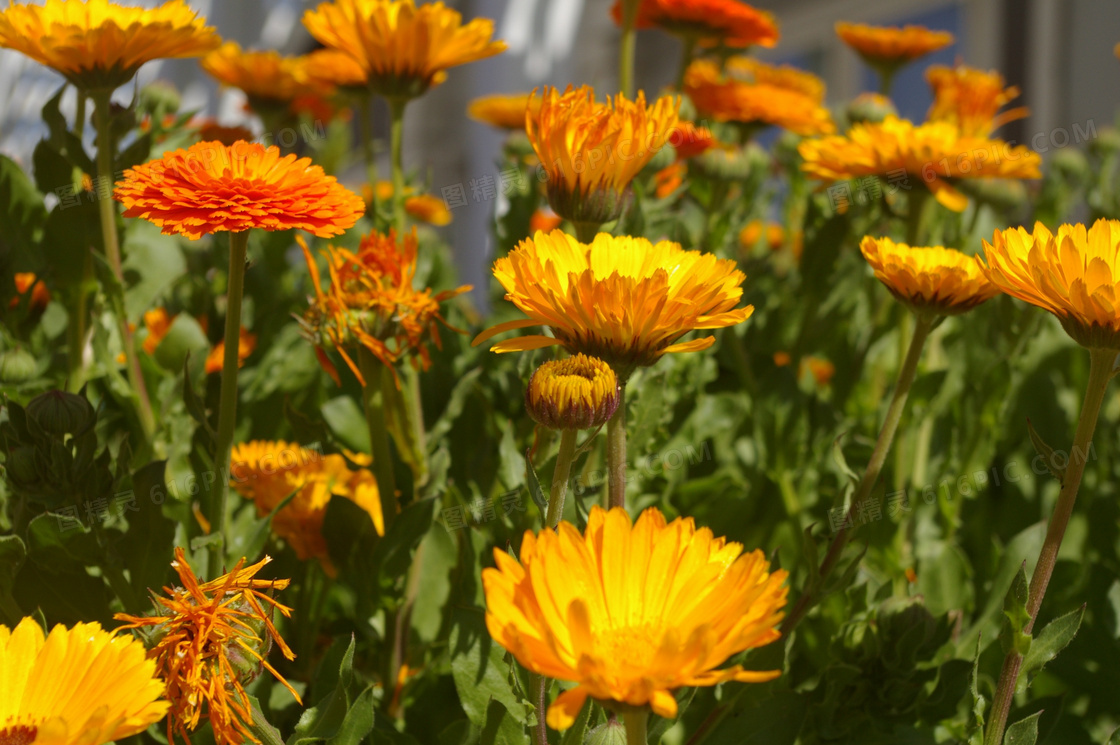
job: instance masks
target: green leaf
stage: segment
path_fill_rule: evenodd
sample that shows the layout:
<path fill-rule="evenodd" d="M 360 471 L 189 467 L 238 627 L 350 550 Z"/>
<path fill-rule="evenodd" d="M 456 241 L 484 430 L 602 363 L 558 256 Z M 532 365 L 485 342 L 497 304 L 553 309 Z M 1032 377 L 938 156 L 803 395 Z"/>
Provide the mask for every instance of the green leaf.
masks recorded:
<path fill-rule="evenodd" d="M 979 663 L 982 645 L 978 637 L 969 682 L 971 701 L 972 720 L 970 730 L 982 739 L 985 723 L 985 711 L 987 707 L 987 700 L 979 691 L 978 685 L 979 677 Z"/>
<path fill-rule="evenodd" d="M 528 714 L 511 682 L 514 672 L 504 650 L 489 636 L 481 612 L 462 611 L 456 614 L 456 623 L 451 632 L 449 643 L 452 673 L 462 706 L 471 722 L 481 728 L 485 725 L 491 700 L 500 702 L 514 720 L 523 725 L 527 723 Z"/>
<path fill-rule="evenodd" d="M 1031 636 L 1023 631 L 1031 620 L 1025 606 L 1028 598 L 1028 588 L 1025 571 L 1025 564 L 1019 570 L 1005 598 L 1003 611 L 1005 618 L 1000 636 L 1002 649 L 1006 655 L 1013 649 L 1020 654 L 1027 655 L 1031 647 Z"/>
<path fill-rule="evenodd" d="M 210 348 L 209 340 L 196 320 L 188 314 L 180 313 L 174 319 L 166 334 L 155 349 L 154 356 L 157 362 L 167 370 L 177 370 L 184 367 L 189 354 L 206 357 Z"/>
<path fill-rule="evenodd" d="M 283 741 L 278 730 L 268 722 L 261 709 L 259 702 L 255 696 L 248 695 L 252 716 L 252 722 L 248 725 L 248 729 L 254 734 L 263 745 L 284 745 Z"/>
<path fill-rule="evenodd" d="M 132 500 L 122 507 L 129 524 L 119 548 L 122 562 L 130 575 L 130 584 L 139 597 L 147 597 L 146 589 L 157 591 L 165 584 L 172 560 L 176 523 L 165 516 L 161 506 L 153 502 L 151 495 L 164 487 L 166 460 L 159 460 L 148 463 L 132 474 Z"/>
<path fill-rule="evenodd" d="M 1054 449 L 1047 444 L 1036 431 L 1033 426 L 1030 419 L 1028 417 L 1027 424 L 1029 436 L 1036 453 L 1041 456 L 1049 471 L 1053 475 L 1058 479 L 1060 483 L 1064 484 L 1066 473 L 1066 467 L 1058 467 Z"/>
<path fill-rule="evenodd" d="M 305 710 L 301 716 L 293 734 L 288 740 L 287 745 L 305 745 L 324 740 L 329 741 L 341 734 L 346 727 L 348 738 L 364 726 L 364 714 L 360 711 L 355 719 L 347 726 L 347 720 L 351 707 L 351 689 L 353 685 L 353 660 L 356 640 L 352 637 L 340 664 L 336 687 L 316 705 Z M 373 714 L 370 710 L 368 725 L 362 737 L 373 727 Z M 372 708 L 372 697 L 369 702 Z"/>
<path fill-rule="evenodd" d="M 367 453 L 371 452 L 371 448 L 368 427 L 364 414 L 356 402 L 348 396 L 339 396 L 324 403 L 321 407 L 321 414 L 335 436 L 350 449 L 356 452 Z"/>
<path fill-rule="evenodd" d="M 434 497 L 411 503 L 405 507 L 389 527 L 385 535 L 378 544 L 374 556 L 382 578 L 394 579 L 405 575 L 411 563 L 413 552 L 433 523 L 437 501 Z"/>
<path fill-rule="evenodd" d="M 198 423 L 208 439 L 211 443 L 216 440 L 216 434 L 208 419 L 203 401 L 197 395 L 192 384 L 190 372 L 190 357 L 189 352 L 183 361 L 182 369 L 183 373 L 182 378 L 183 401 L 187 411 L 193 420 Z"/>
<path fill-rule="evenodd" d="M 416 432 L 411 422 L 409 412 L 413 405 L 407 375 L 413 373 L 407 371 L 401 376 L 399 388 L 392 375 L 381 375 L 382 399 L 384 406 L 384 412 L 386 427 L 396 445 L 397 452 L 401 459 L 412 470 L 414 483 L 419 485 L 426 483 L 428 475 L 427 459 L 422 445 L 416 437 Z"/>
<path fill-rule="evenodd" d="M 31 249 L 39 230 L 44 226 L 47 215 L 41 195 L 35 186 L 14 161 L 0 154 L 0 214 L 4 215 L 4 229 L 0 233 L 0 248 L 8 248 L 19 257 L 21 263 L 32 261 L 33 257 L 27 254 Z"/>
<path fill-rule="evenodd" d="M 23 542 L 17 535 L 0 536 L 0 617 L 5 625 L 13 628 L 23 616 L 22 612 L 12 593 L 16 578 L 26 559 L 26 548 Z"/>
<path fill-rule="evenodd" d="M 1076 637 L 1085 613 L 1086 606 L 1082 604 L 1080 608 L 1054 620 L 1035 636 L 1025 656 L 1020 673 L 1019 690 L 1025 690 L 1038 672 L 1051 661 Z"/>
<path fill-rule="evenodd" d="M 486 717 L 479 740 L 479 745 L 526 745 L 530 740 L 524 724 L 517 722 L 500 702 L 492 700 L 487 708 Z"/>
<path fill-rule="evenodd" d="M 703 738 L 698 741 L 711 745 L 793 745 L 797 738 L 806 715 L 806 702 L 804 697 L 794 692 L 782 691 L 756 702 L 753 706 L 733 713 L 725 718 Z"/>
<path fill-rule="evenodd" d="M 59 204 L 47 215 L 40 244 L 44 260 L 49 265 L 56 280 L 64 284 L 75 284 L 81 281 L 86 258 L 91 250 L 101 251 L 101 233 L 97 205 L 83 199 L 78 205 Z"/>
<path fill-rule="evenodd" d="M 101 561 L 101 551 L 96 539 L 91 530 L 75 520 L 50 513 L 44 513 L 31 520 L 28 529 L 28 554 L 34 562 L 52 571 L 67 570 L 83 573 L 86 566 L 100 565 Z"/>
<path fill-rule="evenodd" d="M 530 496 L 540 511 L 542 523 L 547 519 L 548 505 L 548 501 L 543 492 L 539 479 L 533 466 L 530 454 L 532 449 L 526 449 L 525 453 L 526 473 L 526 478 Z"/>
<path fill-rule="evenodd" d="M 1039 711 L 1032 715 L 1010 725 L 1007 729 L 1004 738 L 1004 745 L 1035 745 L 1038 735 L 1038 722 L 1039 718 L 1043 712 Z"/>

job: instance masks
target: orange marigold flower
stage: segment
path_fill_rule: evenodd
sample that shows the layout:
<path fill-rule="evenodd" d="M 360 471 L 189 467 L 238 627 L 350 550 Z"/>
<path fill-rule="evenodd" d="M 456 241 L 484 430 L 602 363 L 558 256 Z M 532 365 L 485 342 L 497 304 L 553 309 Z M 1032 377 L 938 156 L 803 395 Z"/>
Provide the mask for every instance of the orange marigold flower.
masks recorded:
<path fill-rule="evenodd" d="M 1100 219 L 1087 229 L 1084 224 L 1063 224 L 1054 233 L 1037 221 L 1032 233 L 1021 227 L 994 232 L 992 243 L 983 242 L 987 263 L 985 268 L 988 278 L 1003 292 L 1048 311 L 1057 317 L 1068 334 L 1081 345 L 1090 348 L 1120 348 L 1120 221 Z"/>
<path fill-rule="evenodd" d="M 801 168 L 812 177 L 827 182 L 852 179 L 872 175 L 886 176 L 902 173 L 926 186 L 944 207 L 960 212 L 968 205 L 967 197 L 950 184 L 953 179 L 992 177 L 1024 179 L 1040 177 L 1040 156 L 1024 146 L 1013 146 L 1003 140 L 963 135 L 956 126 L 946 122 L 930 122 L 920 125 L 889 115 L 882 123 L 865 122 L 852 126 L 846 134 L 803 141 L 798 148 L 804 162 Z"/>
<path fill-rule="evenodd" d="M 13 4 L 0 12 L 0 46 L 16 50 L 59 72 L 81 90 L 113 90 L 130 81 L 141 65 L 155 59 L 193 57 L 199 56 L 217 47 L 221 42 L 213 28 L 205 26 L 205 21 L 182 0 L 170 0 L 153 9 L 124 6 L 105 0 L 46 0 L 45 4 Z"/>
<path fill-rule="evenodd" d="M 242 367 L 246 359 L 252 354 L 256 347 L 257 337 L 242 326 L 239 330 L 238 357 L 238 368 Z M 210 351 L 205 362 L 205 374 L 219 373 L 223 365 L 225 346 L 224 341 L 220 341 Z"/>
<path fill-rule="evenodd" d="M 679 339 L 692 330 L 721 328 L 741 323 L 753 313 L 753 306 L 735 308 L 741 299 L 744 276 L 735 262 L 697 251 L 686 251 L 677 243 L 663 241 L 653 244 L 644 238 L 599 233 L 591 244 L 584 244 L 558 229 L 550 233 L 537 233 L 495 262 L 493 271 L 512 302 L 529 318 L 501 323 L 478 335 L 472 343 L 476 345 L 501 332 L 533 326 L 549 326 L 554 336 L 529 335 L 494 344 L 494 352 L 524 351 L 555 345 L 607 361 L 624 382 L 636 367 L 653 365 L 663 354 L 704 350 L 716 341 L 712 336 L 679 343 Z"/>
<path fill-rule="evenodd" d="M 864 24 L 837 22 L 835 28 L 837 34 L 842 41 L 857 52 L 870 66 L 894 68 L 954 43 L 954 35 L 948 32 L 931 30 L 921 26 L 891 27 L 877 27 Z"/>
<path fill-rule="evenodd" d="M 9 309 L 17 309 L 21 301 L 20 296 L 30 294 L 28 300 L 28 309 L 36 311 L 43 311 L 50 302 L 51 296 L 44 282 L 31 272 L 21 273 L 16 272 L 13 276 L 16 294 L 9 302 Z"/>
<path fill-rule="evenodd" d="M 491 636 L 531 672 L 578 684 L 560 694 L 547 710 L 547 723 L 554 729 L 570 728 L 588 697 L 604 702 L 649 708 L 664 718 L 678 715 L 673 690 L 689 686 L 711 686 L 731 681 L 763 682 L 775 679 L 781 672 L 744 670 L 740 665 L 719 669 L 730 656 L 777 641 L 788 592 L 785 570 L 772 571 L 762 550 L 744 553 L 743 545 L 715 537 L 709 528 L 698 528 L 692 518 L 678 518 L 669 523 L 657 508 L 647 508 L 633 524 L 625 509 L 592 507 L 583 535 L 570 523 L 523 534 L 519 561 L 499 548 L 494 551 L 496 567 L 482 570 L 487 609 L 486 624 Z"/>
<path fill-rule="evenodd" d="M 977 257 L 944 247 L 912 247 L 889 239 L 865 236 L 860 245 L 861 252 L 873 269 L 876 276 L 898 300 L 917 312 L 939 315 L 953 315 L 963 313 L 999 294 L 1000 289 L 985 276 L 982 263 Z"/>
<path fill-rule="evenodd" d="M 395 363 L 407 355 L 426 370 L 431 365 L 426 343 L 429 339 L 440 347 L 437 322 L 449 327 L 439 310 L 442 302 L 472 289 L 469 285 L 433 294 L 430 289 L 413 289 L 417 252 L 415 228 L 399 245 L 393 230 L 386 235 L 374 232 L 363 237 L 356 253 L 330 245 L 324 254 L 327 258 L 330 286 L 324 293 L 317 264 L 303 238 L 298 238 L 307 262 L 315 295 L 302 320 L 305 332 L 319 351 L 319 360 L 338 383 L 338 375 L 321 350 L 325 347 L 334 347 L 364 386 L 365 380 L 347 350 L 360 344 L 395 373 Z"/>
<path fill-rule="evenodd" d="M 142 345 L 144 352 L 152 356 L 169 331 L 177 315 L 170 315 L 165 308 L 160 307 L 146 311 L 143 315 L 143 322 L 147 331 L 147 335 Z"/>
<path fill-rule="evenodd" d="M 330 499 L 335 496 L 351 500 L 369 514 L 377 534 L 384 535 L 384 519 L 376 480 L 371 472 L 364 468 L 351 469 L 342 455 L 321 453 L 293 443 L 278 441 L 252 441 L 234 446 L 231 456 L 231 487 L 244 497 L 253 500 L 259 516 L 263 517 L 273 513 L 286 499 L 293 497 L 272 518 L 272 530 L 290 545 L 301 560 L 317 559 L 330 576 L 336 575 L 321 528 Z"/>
<path fill-rule="evenodd" d="M 530 218 L 529 228 L 531 233 L 542 232 L 548 233 L 560 227 L 563 219 L 549 210 L 545 209 L 536 209 Z"/>
<path fill-rule="evenodd" d="M 998 113 L 999 109 L 1020 94 L 1017 87 L 1004 88 L 1004 79 L 997 71 L 987 72 L 961 65 L 955 68 L 943 66 L 932 66 L 925 72 L 935 99 L 927 117 L 928 121 L 945 121 L 955 124 L 965 135 L 986 137 L 1005 123 L 1026 117 L 1030 112 L 1025 106 Z"/>
<path fill-rule="evenodd" d="M 364 211 L 363 201 L 306 158 L 298 159 L 294 154 L 283 156 L 278 148 L 240 141 L 229 147 L 219 142 L 201 142 L 125 171 L 125 178 L 116 185 L 114 197 L 125 205 L 125 217 L 141 217 L 161 227 L 164 234 L 178 233 L 193 239 L 219 231 L 240 232 L 254 227 L 270 231 L 302 229 L 324 238 L 339 235 L 354 224 Z"/>
<path fill-rule="evenodd" d="M 724 70 L 728 76 L 743 82 L 768 85 L 802 94 L 819 104 L 824 102 L 826 90 L 825 82 L 818 76 L 810 72 L 788 65 L 769 65 L 752 57 L 736 56 L 727 60 Z"/>
<path fill-rule="evenodd" d="M 753 46 L 774 47 L 780 37 L 778 26 L 772 15 L 738 0 L 639 0 L 636 28 L 647 28 L 656 26 L 676 35 L 698 39 L 706 43 L 717 43 L 731 47 Z M 616 0 L 611 12 L 615 21 L 621 25 L 621 0 Z"/>
<path fill-rule="evenodd" d="M 447 69 L 502 53 L 507 48 L 504 42 L 491 40 L 494 30 L 493 20 L 475 19 L 464 25 L 461 14 L 438 1 L 417 6 L 413 0 L 332 0 L 304 13 L 303 22 L 312 36 L 328 47 L 342 51 L 351 56 L 363 70 L 372 89 L 390 99 L 406 99 L 416 97 L 445 79 Z"/>
<path fill-rule="evenodd" d="M 541 97 L 532 93 L 520 93 L 518 94 L 504 94 L 485 96 L 472 100 L 468 106 L 467 113 L 470 118 L 500 128 L 515 130 L 524 130 L 526 126 L 526 116 L 536 119 L 539 114 L 541 103 Z"/>
<path fill-rule="evenodd" d="M 708 60 L 697 60 L 690 65 L 685 75 L 684 90 L 701 114 L 710 116 L 719 121 L 730 121 L 750 124 L 778 126 L 802 135 L 814 135 L 831 133 L 836 130 L 829 112 L 814 95 L 808 95 L 801 90 L 785 86 L 792 83 L 793 77 L 786 78 L 781 86 L 771 82 L 750 82 L 721 74 L 716 64 Z"/>
<path fill-rule="evenodd" d="M 281 104 L 286 106 L 297 99 L 311 95 L 318 96 L 322 94 L 321 82 L 313 83 L 307 72 L 307 57 L 286 57 L 273 50 L 260 51 L 244 50 L 235 42 L 226 42 L 218 49 L 205 56 L 200 63 L 203 69 L 222 84 L 243 90 L 253 108 L 264 108 Z"/>
<path fill-rule="evenodd" d="M 603 104 L 597 103 L 589 85 L 573 90 L 570 86 L 562 95 L 554 88 L 545 88 L 538 120 L 526 117 L 527 134 L 548 178 L 547 189 L 549 202 L 557 214 L 574 222 L 598 225 L 616 219 L 625 207 L 629 185 L 637 174 L 668 141 L 678 122 L 679 99 L 665 96 L 648 107 L 641 91 L 633 103 L 621 95 Z"/>
<path fill-rule="evenodd" d="M 312 52 L 303 59 L 303 74 L 309 81 L 332 88 L 338 88 L 366 92 L 368 88 L 368 80 L 365 70 L 350 54 L 334 49 L 320 49 Z"/>
<path fill-rule="evenodd" d="M 289 661 L 295 657 L 277 631 L 272 620 L 273 610 L 290 617 L 290 609 L 274 600 L 266 591 L 286 589 L 290 581 L 256 579 L 257 573 L 272 560 L 268 557 L 247 568 L 243 557 L 230 573 L 202 584 L 187 563 L 182 548 L 176 547 L 172 566 L 179 576 L 180 586 L 163 588 L 164 595 L 153 598 L 161 609 L 151 616 L 115 615 L 116 619 L 126 622 L 122 629 L 146 629 L 149 653 L 167 686 L 166 695 L 171 704 L 167 719 L 167 740 L 172 743 L 176 732 L 189 743 L 189 732 L 196 730 L 202 718 L 209 719 L 217 745 L 239 745 L 246 740 L 260 742 L 248 727 L 252 722 L 250 703 L 243 687 L 266 669 L 300 702 L 300 696 L 265 659 L 273 642 Z"/>
<path fill-rule="evenodd" d="M 773 354 L 772 358 L 776 367 L 784 367 L 790 365 L 792 360 L 790 354 L 785 351 L 778 351 Z"/>
<path fill-rule="evenodd" d="M 760 220 L 752 220 L 740 231 L 739 238 L 741 247 L 748 250 L 754 248 L 765 233 L 765 242 L 771 251 L 776 251 L 782 248 L 785 242 L 785 231 L 782 225 L 772 222 L 764 223 Z"/>
<path fill-rule="evenodd" d="M 433 195 L 425 194 L 406 197 L 404 201 L 405 212 L 416 219 L 435 226 L 445 226 L 451 223 L 452 219 L 451 211 L 444 200 Z"/>

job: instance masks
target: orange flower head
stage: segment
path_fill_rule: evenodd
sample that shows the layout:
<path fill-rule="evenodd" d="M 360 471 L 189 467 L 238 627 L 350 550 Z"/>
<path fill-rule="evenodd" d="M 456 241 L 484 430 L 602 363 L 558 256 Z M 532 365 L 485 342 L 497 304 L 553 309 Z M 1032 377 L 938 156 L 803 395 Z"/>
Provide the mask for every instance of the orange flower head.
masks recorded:
<path fill-rule="evenodd" d="M 654 174 L 655 196 L 660 199 L 664 199 L 672 194 L 683 185 L 687 168 L 685 163 L 677 161 Z"/>
<path fill-rule="evenodd" d="M 553 336 L 525 335 L 494 345 L 493 351 L 503 353 L 560 345 L 573 354 L 580 353 L 605 360 L 624 382 L 636 367 L 652 365 L 664 354 L 702 350 L 714 344 L 714 336 L 677 343 L 688 331 L 729 327 L 748 319 L 754 307 L 736 308 L 742 297 L 743 274 L 735 262 L 697 251 L 686 251 L 677 243 L 662 241 L 654 244 L 644 238 L 599 233 L 591 244 L 584 244 L 558 229 L 550 233 L 537 233 L 495 262 L 493 271 L 512 302 L 529 317 L 499 324 L 475 337 L 475 346 L 498 333 L 533 326 L 549 326 Z"/>
<path fill-rule="evenodd" d="M 244 497 L 253 501 L 261 518 L 271 514 L 289 497 L 293 497 L 272 518 L 272 531 L 291 546 L 300 560 L 317 559 L 330 576 L 337 575 L 321 530 L 330 500 L 335 496 L 353 501 L 369 515 L 378 535 L 384 535 L 384 519 L 376 479 L 368 469 L 350 467 L 343 455 L 322 453 L 293 443 L 278 441 L 253 441 L 236 445 L 232 450 L 230 486 Z"/>
<path fill-rule="evenodd" d="M 616 375 L 609 365 L 602 360 L 577 354 L 566 358 L 545 362 L 532 373 L 526 391 L 526 408 L 532 419 L 540 425 L 553 429 L 581 430 L 601 427 L 613 416 L 621 400 L 621 394 Z"/>
<path fill-rule="evenodd" d="M 811 375 L 817 386 L 823 388 L 828 386 L 835 372 L 835 365 L 827 359 L 814 356 L 808 356 L 801 359 L 799 366 L 799 377 L 803 376 L 807 373 Z"/>
<path fill-rule="evenodd" d="M 244 50 L 235 42 L 226 42 L 221 47 L 205 56 L 200 63 L 204 71 L 224 85 L 241 89 L 254 105 L 267 105 L 268 101 L 286 104 L 298 97 L 315 91 L 308 81 L 304 68 L 303 58 L 283 56 L 274 50 L 260 51 Z"/>
<path fill-rule="evenodd" d="M 246 359 L 252 354 L 256 347 L 257 337 L 242 326 L 239 330 L 238 355 L 238 368 L 242 367 Z M 221 372 L 224 360 L 225 342 L 220 340 L 210 351 L 205 362 L 205 374 L 212 374 Z"/>
<path fill-rule="evenodd" d="M 489 19 L 475 19 L 463 25 L 461 14 L 438 1 L 417 6 L 413 0 L 332 0 L 304 13 L 303 22 L 312 36 L 328 47 L 346 53 L 362 68 L 373 91 L 391 99 L 409 99 L 423 94 L 428 88 L 445 81 L 448 68 L 468 63 L 502 53 L 506 48 L 505 42 L 492 40 L 495 25 Z"/>
<path fill-rule="evenodd" d="M 51 296 L 44 282 L 34 273 L 22 273 L 16 272 L 13 277 L 16 292 L 16 296 L 9 301 L 9 309 L 17 309 L 21 301 L 21 296 L 28 295 L 28 308 L 33 311 L 43 311 L 50 302 Z"/>
<path fill-rule="evenodd" d="M 685 120 L 680 120 L 669 136 L 669 143 L 676 149 L 676 156 L 678 160 L 687 159 L 696 156 L 717 145 L 716 141 L 710 129 L 706 127 L 698 127 L 692 122 Z"/>
<path fill-rule="evenodd" d="M 824 102 L 826 90 L 825 82 L 816 75 L 789 65 L 769 65 L 752 57 L 736 56 L 726 60 L 725 71 L 728 76 L 740 81 L 760 85 L 767 85 L 801 94 L 820 104 Z"/>
<path fill-rule="evenodd" d="M 141 65 L 154 59 L 197 57 L 220 45 L 219 35 L 182 0 L 171 0 L 151 9 L 118 5 L 108 0 L 46 0 L 45 4 L 12 4 L 0 12 L 0 47 L 14 49 L 57 71 L 82 91 L 112 91 L 131 80 Z"/>
<path fill-rule="evenodd" d="M 632 103 L 621 95 L 598 104 L 590 87 L 584 86 L 574 91 L 570 86 L 562 95 L 554 87 L 545 89 L 537 121 L 526 112 L 526 128 L 530 141 L 548 176 L 547 189 L 549 202 L 557 214 L 574 222 L 598 225 L 616 219 L 625 208 L 630 184 L 639 171 L 667 144 L 678 123 L 679 98 L 665 96 L 648 106 L 642 91 Z"/>
<path fill-rule="evenodd" d="M 982 263 L 977 257 L 964 254 L 959 251 L 942 247 L 912 247 L 889 239 L 866 236 L 861 242 L 860 249 L 877 277 L 896 298 L 917 313 L 930 313 L 936 315 L 956 315 L 967 311 L 1000 293 L 1000 289 L 985 276 Z"/>
<path fill-rule="evenodd" d="M 881 69 L 893 69 L 948 46 L 954 42 L 954 36 L 948 32 L 931 30 L 921 26 L 891 27 L 878 27 L 862 24 L 838 22 L 834 28 L 842 41 L 858 53 L 869 65 Z"/>
<path fill-rule="evenodd" d="M 426 369 L 431 365 L 426 341 L 440 345 L 438 323 L 447 325 L 439 307 L 442 302 L 470 290 L 470 285 L 433 294 L 430 289 L 413 289 L 417 251 L 416 233 L 414 228 L 399 244 L 394 233 L 371 233 L 362 239 L 357 253 L 331 246 L 325 251 L 331 285 L 325 292 L 322 287 L 319 268 L 305 242 L 299 239 L 309 268 L 314 295 L 302 321 L 306 335 L 321 350 L 326 346 L 335 348 L 364 386 L 365 380 L 348 351 L 357 345 L 364 347 L 395 373 L 395 363 L 407 356 Z M 338 381 L 337 373 L 320 351 L 319 358 L 333 378 Z"/>
<path fill-rule="evenodd" d="M 523 534 L 519 561 L 499 548 L 494 551 L 496 567 L 482 570 L 487 609 L 485 622 L 492 637 L 530 671 L 541 675 L 578 684 L 558 695 L 547 711 L 547 723 L 556 730 L 570 727 L 589 696 L 610 706 L 648 707 L 664 718 L 678 715 L 674 689 L 690 686 L 712 686 L 731 681 L 763 682 L 775 679 L 781 672 L 744 670 L 740 665 L 719 669 L 730 656 L 777 641 L 788 591 L 785 570 L 772 571 L 761 550 L 745 553 L 742 545 L 715 537 L 709 528 L 697 528 L 692 518 L 678 518 L 669 523 L 657 508 L 647 508 L 633 524 L 625 509 L 593 506 L 583 535 L 570 523 Z"/>
<path fill-rule="evenodd" d="M 803 141 L 798 147 L 804 162 L 801 168 L 812 177 L 825 182 L 853 179 L 871 175 L 895 178 L 900 174 L 928 188 L 944 207 L 960 212 L 968 205 L 967 197 L 952 185 L 954 179 L 993 177 L 1019 179 L 1040 178 L 1040 156 L 1024 146 L 1014 146 L 1001 140 L 966 135 L 949 122 L 929 122 L 919 125 L 891 115 L 880 123 L 866 122 L 853 125 L 846 134 Z"/>
<path fill-rule="evenodd" d="M 468 106 L 467 113 L 470 118 L 499 128 L 525 131 L 527 116 L 535 120 L 539 114 L 541 103 L 541 97 L 532 93 L 520 93 L 518 94 L 504 94 L 485 96 L 472 100 Z"/>
<path fill-rule="evenodd" d="M 991 281 L 1005 293 L 1046 310 L 1057 316 L 1066 332 L 1078 343 L 1088 348 L 1120 348 L 1120 221 L 1100 219 L 1087 229 L 1083 224 L 1063 224 L 1053 233 L 1038 221 L 1032 233 L 1021 227 L 995 232 L 991 243 L 983 241 L 987 263 L 986 272 Z"/>
<path fill-rule="evenodd" d="M 999 113 L 999 109 L 1020 94 L 1015 86 L 1004 88 L 1004 79 L 997 71 L 988 72 L 961 65 L 955 68 L 943 66 L 932 66 L 925 72 L 935 99 L 927 117 L 929 121 L 946 121 L 957 125 L 964 135 L 986 137 L 1005 123 L 1026 117 L 1030 112 L 1025 106 Z"/>
<path fill-rule="evenodd" d="M 290 617 L 290 609 L 274 600 L 267 591 L 286 589 L 290 581 L 257 579 L 256 575 L 271 559 L 267 557 L 248 568 L 242 558 L 230 573 L 208 582 L 201 583 L 187 563 L 182 547 L 176 547 L 172 566 L 179 575 L 180 586 L 163 588 L 164 596 L 156 596 L 157 615 L 145 616 L 115 614 L 116 619 L 126 622 L 122 629 L 147 629 L 149 653 L 166 685 L 166 694 L 171 706 L 167 719 L 167 738 L 173 744 L 175 732 L 189 743 L 189 732 L 196 730 L 202 718 L 209 719 L 217 745 L 239 745 L 246 740 L 260 744 L 248 726 L 252 723 L 249 700 L 243 686 L 266 669 L 300 702 L 299 695 L 265 658 L 273 642 L 289 661 L 295 657 L 277 631 L 272 619 L 274 610 Z"/>
<path fill-rule="evenodd" d="M 146 311 L 143 315 L 143 322 L 147 331 L 147 335 L 142 345 L 143 351 L 149 355 L 153 355 L 161 342 L 170 330 L 177 315 L 169 314 L 165 308 L 159 307 Z"/>
<path fill-rule="evenodd" d="M 738 0 L 639 0 L 636 28 L 648 28 L 656 26 L 676 35 L 700 40 L 704 45 L 719 44 L 730 47 L 744 47 L 755 45 L 774 48 L 780 37 L 778 26 L 772 15 Z M 615 21 L 622 25 L 622 0 L 616 0 L 611 12 Z"/>
<path fill-rule="evenodd" d="M 547 209 L 538 209 L 531 215 L 529 228 L 531 233 L 542 232 L 548 233 L 560 227 L 563 219 Z"/>
<path fill-rule="evenodd" d="M 125 178 L 116 185 L 114 197 L 125 205 L 125 217 L 141 217 L 161 227 L 163 233 L 184 235 L 193 240 L 218 231 L 240 232 L 254 227 L 270 231 L 302 229 L 324 238 L 339 235 L 355 224 L 364 211 L 363 201 L 306 158 L 298 159 L 294 154 L 283 156 L 278 148 L 240 141 L 228 147 L 219 142 L 201 142 L 125 171 Z"/>
<path fill-rule="evenodd" d="M 452 214 L 447 204 L 442 198 L 427 194 L 406 197 L 404 201 L 405 212 L 417 220 L 436 226 L 446 226 L 452 222 Z"/>
<path fill-rule="evenodd" d="M 303 72 L 306 78 L 314 83 L 332 88 L 367 91 L 369 83 L 365 69 L 350 55 L 337 49 L 319 49 L 306 56 L 303 62 Z"/>
<path fill-rule="evenodd" d="M 702 115 L 710 116 L 718 121 L 730 121 L 750 125 L 775 125 L 805 136 L 827 134 L 836 131 L 830 114 L 817 97 L 824 91 L 805 93 L 808 78 L 798 78 L 788 71 L 778 74 L 775 68 L 760 65 L 757 70 L 767 70 L 766 74 L 753 76 L 754 82 L 722 75 L 715 63 L 708 60 L 697 60 L 690 65 L 685 75 L 684 90 Z"/>

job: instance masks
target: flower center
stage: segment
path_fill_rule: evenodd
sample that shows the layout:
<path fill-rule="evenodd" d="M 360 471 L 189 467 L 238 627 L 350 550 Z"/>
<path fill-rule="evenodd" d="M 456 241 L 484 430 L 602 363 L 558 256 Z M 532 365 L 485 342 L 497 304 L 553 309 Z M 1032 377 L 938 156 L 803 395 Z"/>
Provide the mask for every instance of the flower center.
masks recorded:
<path fill-rule="evenodd" d="M 0 745 L 29 745 L 34 742 L 37 735 L 37 727 L 28 725 L 14 725 L 0 728 Z"/>

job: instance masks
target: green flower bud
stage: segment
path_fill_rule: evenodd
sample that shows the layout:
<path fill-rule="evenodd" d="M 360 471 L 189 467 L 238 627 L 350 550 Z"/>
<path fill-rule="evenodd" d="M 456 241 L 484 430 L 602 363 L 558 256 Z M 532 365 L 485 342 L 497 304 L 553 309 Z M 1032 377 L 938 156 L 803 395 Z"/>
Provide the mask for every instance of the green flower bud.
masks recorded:
<path fill-rule="evenodd" d="M 626 745 L 627 741 L 627 737 L 624 724 L 620 720 L 615 719 L 597 727 L 588 732 L 585 741 L 585 745 Z"/>
<path fill-rule="evenodd" d="M 96 413 L 92 406 L 84 396 L 56 390 L 47 392 L 32 400 L 26 407 L 26 413 L 29 420 L 34 422 L 46 434 L 61 439 L 66 435 L 78 435 L 90 428 L 96 421 Z"/>
<path fill-rule="evenodd" d="M 25 381 L 33 377 L 37 369 L 36 359 L 24 349 L 18 347 L 7 351 L 0 355 L 0 381 L 8 383 L 17 383 Z"/>

